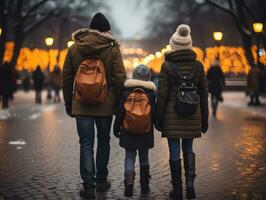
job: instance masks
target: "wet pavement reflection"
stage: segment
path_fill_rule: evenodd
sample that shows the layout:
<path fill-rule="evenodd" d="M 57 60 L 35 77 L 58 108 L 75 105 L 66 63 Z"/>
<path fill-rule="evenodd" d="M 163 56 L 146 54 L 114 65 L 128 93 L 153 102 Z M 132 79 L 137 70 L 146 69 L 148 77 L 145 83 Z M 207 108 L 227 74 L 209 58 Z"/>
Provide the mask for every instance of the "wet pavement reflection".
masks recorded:
<path fill-rule="evenodd" d="M 2 195 L 9 199 L 79 199 L 78 190 L 81 185 L 79 174 L 79 145 L 74 120 L 65 116 L 63 104 L 54 105 L 46 103 L 41 106 L 33 106 L 34 99 L 32 94 L 26 96 L 22 93 L 18 93 L 8 119 L 0 119 L 0 200 Z M 225 101 L 220 108 L 217 119 L 210 118 L 210 130 L 201 138 L 195 140 L 194 150 L 196 154 L 197 168 L 196 189 L 198 195 L 197 199 L 232 199 L 241 200 L 266 199 L 266 114 L 266 107 L 256 108 L 247 108 L 244 93 L 226 93 L 224 97 Z M 168 193 L 170 189 L 170 177 L 168 163 L 168 148 L 166 139 L 161 139 L 160 134 L 156 131 L 155 142 L 155 147 L 151 152 L 150 158 L 151 166 L 151 194 L 144 199 L 168 199 Z M 111 143 L 112 147 L 109 167 L 112 184 L 110 191 L 103 195 L 98 195 L 97 199 L 123 199 L 123 166 L 124 150 L 118 146 L 118 141 L 112 136 Z M 135 193 L 132 199 L 141 199 L 137 175 Z M 262 102 L 266 104 L 265 98 Z"/>

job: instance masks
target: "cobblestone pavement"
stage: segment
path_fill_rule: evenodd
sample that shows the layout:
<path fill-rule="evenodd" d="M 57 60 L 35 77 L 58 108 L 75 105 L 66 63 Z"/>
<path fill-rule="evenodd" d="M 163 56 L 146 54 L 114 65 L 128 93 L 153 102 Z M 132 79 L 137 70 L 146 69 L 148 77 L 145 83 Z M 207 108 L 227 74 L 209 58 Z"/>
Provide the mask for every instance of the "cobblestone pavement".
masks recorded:
<path fill-rule="evenodd" d="M 10 116 L 0 110 L 0 199 L 80 199 L 78 191 L 81 186 L 81 180 L 79 174 L 79 149 L 78 138 L 75 127 L 75 121 L 65 115 L 62 104 L 55 105 L 47 103 L 39 107 L 33 105 L 34 98 L 32 93 L 27 95 L 19 91 L 10 111 Z M 252 108 L 246 106 L 246 99 L 243 93 L 231 93 L 224 94 L 225 102 L 221 104 L 217 119 L 210 118 L 210 130 L 201 138 L 195 140 L 194 151 L 196 152 L 197 170 L 196 187 L 197 199 L 230 199 L 241 200 L 266 199 L 266 107 Z M 156 131 L 155 148 L 150 152 L 151 172 L 151 194 L 147 197 L 141 197 L 139 184 L 138 169 L 133 199 L 168 199 L 168 193 L 171 187 L 168 163 L 168 152 L 166 140 L 160 138 L 160 134 Z M 123 195 L 123 163 L 124 151 L 118 146 L 118 142 L 113 135 L 111 142 L 112 147 L 109 167 L 112 186 L 108 192 L 97 196 L 97 199 L 126 199 Z"/>

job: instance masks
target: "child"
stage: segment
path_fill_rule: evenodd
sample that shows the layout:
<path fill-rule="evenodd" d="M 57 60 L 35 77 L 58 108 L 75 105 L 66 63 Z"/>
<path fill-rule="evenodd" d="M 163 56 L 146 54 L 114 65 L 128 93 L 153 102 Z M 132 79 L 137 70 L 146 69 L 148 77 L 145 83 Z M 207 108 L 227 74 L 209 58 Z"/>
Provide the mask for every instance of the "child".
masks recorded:
<path fill-rule="evenodd" d="M 155 97 L 156 85 L 151 81 L 151 71 L 146 65 L 139 65 L 134 70 L 132 79 L 126 80 L 124 84 L 124 91 L 117 110 L 115 123 L 114 124 L 114 135 L 120 139 L 120 146 L 125 148 L 125 178 L 124 182 L 125 188 L 124 195 L 130 198 L 133 194 L 133 191 L 135 175 L 135 161 L 138 150 L 140 167 L 140 175 L 141 193 L 146 194 L 150 192 L 149 183 L 149 161 L 148 157 L 150 148 L 153 148 L 154 144 L 153 127 L 153 122 L 155 122 Z"/>

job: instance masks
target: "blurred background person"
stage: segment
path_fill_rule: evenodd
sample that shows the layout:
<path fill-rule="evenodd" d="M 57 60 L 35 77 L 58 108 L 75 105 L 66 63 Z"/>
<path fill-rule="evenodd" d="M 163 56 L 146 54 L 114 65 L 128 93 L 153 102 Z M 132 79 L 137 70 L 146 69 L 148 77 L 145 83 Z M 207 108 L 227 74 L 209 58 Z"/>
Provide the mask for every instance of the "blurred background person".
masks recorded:
<path fill-rule="evenodd" d="M 36 91 L 35 101 L 37 104 L 41 104 L 42 102 L 41 91 L 42 93 L 43 85 L 45 80 L 45 76 L 43 72 L 41 70 L 40 66 L 38 65 L 33 73 L 33 78 L 35 93 Z"/>
<path fill-rule="evenodd" d="M 261 103 L 259 99 L 260 92 L 261 86 L 261 79 L 262 75 L 261 70 L 259 66 L 253 66 L 255 67 L 251 68 L 248 74 L 247 79 L 247 91 L 250 97 L 250 102 L 247 104 L 250 106 L 255 105 L 253 106 L 257 106 L 261 105 Z"/>
<path fill-rule="evenodd" d="M 54 103 L 60 102 L 60 97 L 61 81 L 62 77 L 61 73 L 61 70 L 57 64 L 54 68 L 54 69 L 51 75 L 51 79 L 52 87 L 54 91 L 54 97 L 53 99 Z"/>
<path fill-rule="evenodd" d="M 207 72 L 207 76 L 209 92 L 211 95 L 211 97 L 212 113 L 215 118 L 216 116 L 219 101 L 223 101 L 222 92 L 223 89 L 225 85 L 225 79 L 224 74 L 220 66 L 219 60 L 217 59 L 215 59 L 210 68 Z"/>
<path fill-rule="evenodd" d="M 11 67 L 10 66 L 11 72 L 11 88 L 10 99 L 12 102 L 14 98 L 14 94 L 17 90 L 17 84 L 18 74 L 16 69 Z"/>
<path fill-rule="evenodd" d="M 24 68 L 23 69 L 21 73 L 21 77 L 23 89 L 25 92 L 28 92 L 30 88 L 30 74 L 28 70 Z"/>
<path fill-rule="evenodd" d="M 1 66 L 0 71 L 0 93 L 2 97 L 2 108 L 4 109 L 8 109 L 9 105 L 9 101 L 11 96 L 12 96 L 12 72 L 11 65 L 8 63 L 6 62 Z"/>
<path fill-rule="evenodd" d="M 49 67 L 47 67 L 44 72 L 45 77 L 46 81 L 47 97 L 46 96 L 47 100 L 51 100 L 52 98 L 52 88 L 51 75 L 52 77 L 51 72 Z"/>
<path fill-rule="evenodd" d="M 261 91 L 265 96 L 266 92 L 266 65 L 261 64 L 262 73 L 261 76 Z"/>

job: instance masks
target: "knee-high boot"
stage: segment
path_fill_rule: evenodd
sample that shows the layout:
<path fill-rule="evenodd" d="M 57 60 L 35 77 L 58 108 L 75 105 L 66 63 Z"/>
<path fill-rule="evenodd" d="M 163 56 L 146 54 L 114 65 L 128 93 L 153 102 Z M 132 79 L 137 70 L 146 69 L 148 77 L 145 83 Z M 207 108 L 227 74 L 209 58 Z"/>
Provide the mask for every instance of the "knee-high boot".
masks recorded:
<path fill-rule="evenodd" d="M 173 190 L 169 193 L 169 197 L 176 200 L 183 200 L 182 185 L 182 175 L 181 162 L 181 158 L 180 160 L 174 161 L 169 161 L 170 165 L 171 174 L 172 180 Z"/>
<path fill-rule="evenodd" d="M 195 171 L 195 154 L 192 152 L 188 153 L 186 153 L 183 155 L 184 159 L 185 176 L 186 178 L 186 198 L 189 199 L 195 199 L 196 197 L 194 186 L 194 180 L 196 176 Z"/>
<path fill-rule="evenodd" d="M 142 194 L 146 194 L 149 193 L 150 190 L 149 183 L 150 176 L 149 171 L 150 168 L 148 164 L 147 166 L 140 166 L 140 178 L 141 192 Z"/>
<path fill-rule="evenodd" d="M 133 171 L 129 171 L 125 172 L 124 186 L 125 186 L 124 194 L 126 197 L 130 197 L 133 196 L 134 181 L 135 179 L 135 172 Z"/>

